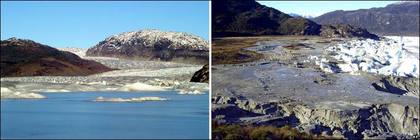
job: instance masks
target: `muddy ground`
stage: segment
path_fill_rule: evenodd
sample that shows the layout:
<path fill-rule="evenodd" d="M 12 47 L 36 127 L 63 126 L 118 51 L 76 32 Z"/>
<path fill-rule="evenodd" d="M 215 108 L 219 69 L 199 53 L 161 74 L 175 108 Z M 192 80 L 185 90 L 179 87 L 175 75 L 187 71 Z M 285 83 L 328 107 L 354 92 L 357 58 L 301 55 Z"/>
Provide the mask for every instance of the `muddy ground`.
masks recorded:
<path fill-rule="evenodd" d="M 322 71 L 309 56 L 328 56 L 325 50 L 328 46 L 343 42 L 348 39 L 330 39 L 318 37 L 299 36 L 289 37 L 270 37 L 242 38 L 226 38 L 218 39 L 212 49 L 217 51 L 213 52 L 212 80 L 213 112 L 212 116 L 214 121 L 221 123 L 248 124 L 259 124 L 280 126 L 292 124 L 303 131 L 316 132 L 321 135 L 350 138 L 381 138 L 388 137 L 409 138 L 418 136 L 419 97 L 418 78 L 406 78 L 377 75 L 362 72 L 357 75 L 346 73 L 330 73 Z M 362 110 L 372 110 L 372 108 L 388 110 L 389 118 L 378 117 L 375 111 L 366 114 L 361 114 Z M 330 117 L 331 114 L 313 114 L 320 110 L 340 114 L 338 118 Z M 400 113 L 392 112 L 392 110 L 401 107 L 407 117 L 401 117 Z M 375 115 L 378 120 L 372 120 Z M 387 114 L 381 111 L 381 115 Z M 379 119 L 381 125 L 377 124 Z"/>

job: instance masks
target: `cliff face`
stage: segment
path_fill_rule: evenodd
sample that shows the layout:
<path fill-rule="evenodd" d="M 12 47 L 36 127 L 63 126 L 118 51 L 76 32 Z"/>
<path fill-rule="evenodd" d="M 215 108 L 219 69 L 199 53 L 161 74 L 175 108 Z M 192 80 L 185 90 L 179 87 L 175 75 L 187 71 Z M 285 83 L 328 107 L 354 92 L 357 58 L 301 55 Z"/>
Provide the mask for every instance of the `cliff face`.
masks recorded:
<path fill-rule="evenodd" d="M 323 25 L 321 29 L 320 36 L 332 38 L 347 38 L 356 37 L 369 38 L 377 40 L 380 38 L 377 35 L 370 33 L 365 29 L 356 27 L 350 25 L 344 24 L 337 24 L 335 25 Z"/>
<path fill-rule="evenodd" d="M 208 65 L 204 65 L 199 71 L 195 72 L 193 76 L 190 81 L 191 82 L 195 82 L 208 83 L 209 81 L 209 65 L 207 64 Z"/>
<path fill-rule="evenodd" d="M 26 40 L 20 39 L 13 38 L 1 41 L 1 77 L 12 76 L 71 76 L 88 75 L 108 71 L 112 70 L 111 69 L 99 63 L 92 61 L 82 59 L 76 55 L 72 53 L 58 50 L 49 46 L 45 45 L 30 40 Z"/>
<path fill-rule="evenodd" d="M 306 131 L 317 134 L 329 137 L 353 139 L 384 139 L 392 135 L 396 138 L 401 139 L 411 139 L 419 135 L 419 126 L 418 122 L 419 114 L 419 106 L 407 106 L 389 103 L 387 104 L 375 104 L 367 107 L 350 110 L 341 110 L 318 108 L 310 107 L 302 104 L 290 102 L 289 103 L 271 102 L 263 103 L 236 97 L 217 96 L 212 98 L 212 120 L 221 123 L 238 123 L 258 125 L 266 125 L 283 126 L 288 125 L 298 128 L 302 128 Z"/>
<path fill-rule="evenodd" d="M 300 17 L 294 17 L 272 8 L 260 4 L 254 0 L 231 0 L 227 1 L 223 0 L 214 0 L 212 3 L 212 33 L 213 37 L 240 36 L 276 35 L 318 35 L 326 37 L 359 37 L 377 39 L 376 35 L 370 33 L 366 30 L 357 27 L 345 25 L 330 25 L 322 26 L 308 19 Z M 347 27 L 349 28 L 342 28 Z"/>
<path fill-rule="evenodd" d="M 122 58 L 143 59 L 150 60 L 173 61 L 178 61 L 190 63 L 208 63 L 208 55 L 209 47 L 207 41 L 206 41 L 199 37 L 185 33 L 173 32 L 166 32 L 155 30 L 141 30 L 143 31 L 132 32 L 128 32 L 113 36 L 108 38 L 89 49 L 86 53 L 87 56 L 97 56 L 118 57 Z"/>
<path fill-rule="evenodd" d="M 320 24 L 351 24 L 349 25 L 365 28 L 370 32 L 377 34 L 386 35 L 419 35 L 419 4 L 418 0 L 413 2 L 402 2 L 388 5 L 388 6 L 380 8 L 363 9 L 351 11 L 345 11 L 341 10 L 330 12 L 320 16 L 313 19 L 316 22 Z"/>

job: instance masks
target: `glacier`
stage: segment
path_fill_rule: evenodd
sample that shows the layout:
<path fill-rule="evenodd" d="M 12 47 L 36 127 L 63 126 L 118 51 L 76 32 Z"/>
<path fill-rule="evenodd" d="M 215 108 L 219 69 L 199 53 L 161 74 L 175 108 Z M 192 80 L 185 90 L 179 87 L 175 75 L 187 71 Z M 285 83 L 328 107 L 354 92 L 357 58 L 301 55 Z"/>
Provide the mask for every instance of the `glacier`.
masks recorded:
<path fill-rule="evenodd" d="M 332 57 L 325 56 L 321 58 L 310 56 L 309 59 L 316 60 L 316 64 L 323 70 L 330 73 L 347 72 L 351 74 L 357 74 L 361 71 L 376 74 L 396 76 L 407 77 L 419 77 L 419 37 L 404 37 L 388 36 L 378 41 L 369 39 L 363 40 L 351 40 L 346 42 L 333 45 L 327 48 L 327 52 Z M 332 62 L 338 62 L 335 66 Z"/>

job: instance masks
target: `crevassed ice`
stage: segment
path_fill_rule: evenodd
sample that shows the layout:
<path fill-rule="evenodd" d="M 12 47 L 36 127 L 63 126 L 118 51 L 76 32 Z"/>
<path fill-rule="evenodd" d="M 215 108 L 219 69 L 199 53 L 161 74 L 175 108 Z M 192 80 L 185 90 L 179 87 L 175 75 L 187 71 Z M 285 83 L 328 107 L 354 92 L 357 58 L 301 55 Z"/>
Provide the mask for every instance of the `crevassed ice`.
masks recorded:
<path fill-rule="evenodd" d="M 407 77 L 419 77 L 419 47 L 418 45 L 419 41 L 418 37 L 409 37 L 398 40 L 396 37 L 390 37 L 378 41 L 369 39 L 365 40 L 352 40 L 344 43 L 329 47 L 327 50 L 335 53 L 332 58 L 336 59 L 339 63 L 336 67 L 331 67 L 331 64 L 324 58 L 318 59 L 319 58 L 310 57 L 310 59 L 317 59 L 317 63 L 324 71 L 336 73 L 337 72 L 346 72 L 355 73 L 359 71 L 363 71 L 377 74 L 398 76 Z M 333 70 L 336 68 L 339 70 Z"/>
<path fill-rule="evenodd" d="M 170 89 L 168 88 L 167 88 L 159 86 L 155 86 L 151 85 L 138 82 L 137 83 L 127 84 L 123 86 L 118 90 L 123 91 L 165 91 Z"/>
<path fill-rule="evenodd" d="M 180 94 L 191 94 L 195 95 L 202 94 L 206 94 L 206 91 L 208 91 L 208 84 L 206 83 L 200 83 L 190 82 L 184 81 L 170 80 L 154 79 L 147 82 L 153 85 L 156 85 L 171 88 L 179 92 L 177 93 Z"/>

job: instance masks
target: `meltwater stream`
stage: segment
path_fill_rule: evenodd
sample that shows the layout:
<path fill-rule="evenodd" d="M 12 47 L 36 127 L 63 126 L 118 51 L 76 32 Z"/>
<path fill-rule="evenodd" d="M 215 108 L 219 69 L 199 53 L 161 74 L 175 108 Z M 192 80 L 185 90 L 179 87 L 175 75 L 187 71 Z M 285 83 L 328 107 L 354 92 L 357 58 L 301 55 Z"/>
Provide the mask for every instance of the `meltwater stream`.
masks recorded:
<path fill-rule="evenodd" d="M 144 92 L 138 93 L 116 92 L 102 92 L 42 93 L 47 99 L 1 99 L 1 138 L 180 138 L 207 139 L 209 135 L 208 93 L 201 95 L 180 95 L 173 91 L 164 91 L 162 92 Z M 123 98 L 144 97 L 148 96 L 168 98 L 170 100 L 162 101 L 130 102 L 93 102 L 99 96 L 106 98 Z"/>

